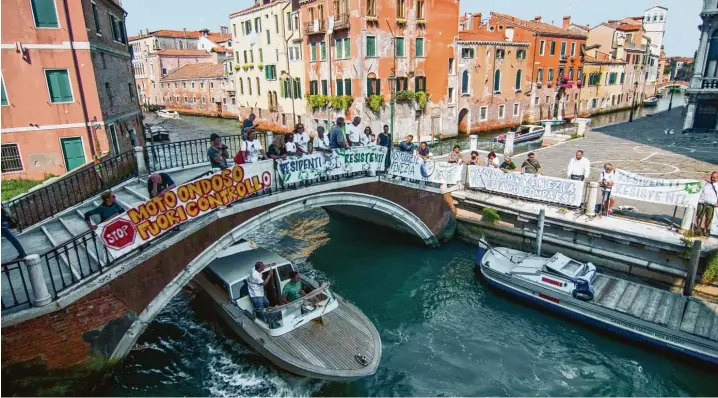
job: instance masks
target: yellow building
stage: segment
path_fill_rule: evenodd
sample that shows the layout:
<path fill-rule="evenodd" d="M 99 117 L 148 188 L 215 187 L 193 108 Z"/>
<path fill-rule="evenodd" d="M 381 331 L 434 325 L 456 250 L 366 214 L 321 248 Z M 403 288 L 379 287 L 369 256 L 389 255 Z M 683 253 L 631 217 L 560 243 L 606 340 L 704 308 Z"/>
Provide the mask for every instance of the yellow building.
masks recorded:
<path fill-rule="evenodd" d="M 631 87 L 626 77 L 626 61 L 610 60 L 606 55 L 600 59 L 585 55 L 584 62 L 584 79 L 580 94 L 580 106 L 579 113 L 584 116 L 622 109 L 630 108 L 635 88 Z"/>

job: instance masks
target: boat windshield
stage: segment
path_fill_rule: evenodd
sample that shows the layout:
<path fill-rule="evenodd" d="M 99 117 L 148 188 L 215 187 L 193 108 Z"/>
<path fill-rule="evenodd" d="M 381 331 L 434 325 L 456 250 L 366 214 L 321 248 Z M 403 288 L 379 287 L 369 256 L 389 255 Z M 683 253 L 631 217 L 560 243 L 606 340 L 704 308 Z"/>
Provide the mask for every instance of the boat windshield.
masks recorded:
<path fill-rule="evenodd" d="M 304 296 L 292 302 L 274 307 L 270 308 L 266 311 L 266 319 L 270 321 L 268 323 L 270 329 L 274 329 L 281 328 L 288 325 L 292 326 L 300 322 L 303 318 L 307 317 L 314 318 L 322 315 L 330 302 L 335 299 L 329 288 L 329 283 L 325 283 L 319 287 L 307 292 Z M 312 289 L 308 284 L 303 284 L 304 289 Z"/>
<path fill-rule="evenodd" d="M 549 260 L 546 264 L 546 271 L 562 276 L 566 277 L 571 278 L 575 277 L 582 273 L 584 268 L 584 264 L 569 258 L 560 254 L 557 254 Z"/>

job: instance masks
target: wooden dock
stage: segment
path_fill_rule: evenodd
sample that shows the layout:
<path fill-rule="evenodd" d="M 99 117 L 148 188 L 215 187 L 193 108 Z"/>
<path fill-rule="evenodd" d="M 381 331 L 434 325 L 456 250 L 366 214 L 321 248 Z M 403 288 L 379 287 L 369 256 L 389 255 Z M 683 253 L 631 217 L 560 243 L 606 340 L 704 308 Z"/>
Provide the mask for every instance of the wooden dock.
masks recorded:
<path fill-rule="evenodd" d="M 592 302 L 605 308 L 618 311 L 655 324 L 715 341 L 718 341 L 718 305 L 704 302 L 694 298 L 688 298 L 682 295 L 603 274 L 597 274 L 593 284 L 595 291 L 595 296 Z"/>

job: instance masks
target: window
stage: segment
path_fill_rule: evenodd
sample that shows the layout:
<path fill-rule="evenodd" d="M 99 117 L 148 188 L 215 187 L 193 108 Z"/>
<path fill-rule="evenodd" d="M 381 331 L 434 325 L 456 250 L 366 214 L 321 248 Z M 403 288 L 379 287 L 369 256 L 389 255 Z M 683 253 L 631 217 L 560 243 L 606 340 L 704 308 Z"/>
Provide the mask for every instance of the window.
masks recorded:
<path fill-rule="evenodd" d="M 296 99 L 300 99 L 302 98 L 301 91 L 301 82 L 300 78 L 295 78 L 293 83 L 294 85 L 294 90 L 293 88 L 294 94 L 294 98 Z M 346 95 L 351 95 L 351 89 L 349 86 L 349 94 Z"/>
<path fill-rule="evenodd" d="M 263 57 L 263 50 L 261 48 L 257 51 L 259 51 L 259 62 L 262 63 L 264 62 Z"/>
<path fill-rule="evenodd" d="M 498 110 L 498 117 L 499 119 L 503 119 L 505 116 L 505 105 L 499 105 Z"/>
<path fill-rule="evenodd" d="M 465 59 L 470 59 L 474 58 L 474 49 L 472 48 L 463 48 L 462 51 L 462 58 Z"/>
<path fill-rule="evenodd" d="M 200 82 L 200 88 L 204 88 L 204 82 Z"/>
<path fill-rule="evenodd" d="M 562 42 L 561 45 L 561 54 L 560 52 L 561 58 L 565 58 L 566 56 L 567 44 L 566 42 Z"/>
<path fill-rule="evenodd" d="M 573 68 L 570 68 L 568 71 L 568 77 L 570 81 L 573 81 L 574 77 L 574 72 Z"/>
<path fill-rule="evenodd" d="M 309 95 L 317 95 L 318 93 L 318 82 L 317 80 L 314 80 L 310 81 L 310 90 Z"/>
<path fill-rule="evenodd" d="M 516 53 L 516 57 L 518 60 L 522 60 L 526 59 L 526 50 L 517 50 Z"/>
<path fill-rule="evenodd" d="M 351 79 L 344 79 L 344 95 L 352 96 L 352 83 Z"/>
<path fill-rule="evenodd" d="M 539 83 L 543 82 L 543 68 L 539 68 L 537 71 L 537 80 L 535 80 Z"/>
<path fill-rule="evenodd" d="M 31 4 L 35 26 L 39 28 L 59 28 L 58 19 L 55 3 L 55 0 L 31 0 Z"/>
<path fill-rule="evenodd" d="M 421 92 L 426 92 L 426 77 L 422 76 L 418 76 L 414 78 L 415 84 L 415 90 L 414 90 L 416 93 Z"/>
<path fill-rule="evenodd" d="M 113 15 L 108 13 L 109 18 L 110 26 L 112 34 L 112 39 L 117 42 L 126 43 L 125 31 L 124 26 L 124 22 Z M 180 48 L 182 48 L 182 43 L 180 40 Z"/>
<path fill-rule="evenodd" d="M 625 72 L 622 72 L 620 76 L 620 84 L 624 84 L 625 78 Z"/>
<path fill-rule="evenodd" d="M 252 95 L 252 91 L 251 80 L 248 76 L 247 81 L 248 94 L 251 95 Z"/>
<path fill-rule="evenodd" d="M 549 68 L 548 71 L 548 77 L 547 81 L 548 83 L 552 83 L 554 78 L 554 72 L 553 68 Z"/>
<path fill-rule="evenodd" d="M 416 19 L 421 20 L 425 19 L 425 0 L 416 0 Z"/>
<path fill-rule="evenodd" d="M 277 79 L 276 70 L 276 65 L 266 65 L 264 69 L 265 71 L 265 78 L 268 80 L 275 80 Z"/>
<path fill-rule="evenodd" d="M 375 17 L 376 15 L 376 0 L 367 0 L 367 2 L 366 15 L 369 16 Z"/>
<path fill-rule="evenodd" d="M 267 45 L 270 45 L 271 43 L 270 30 L 268 30 L 270 29 L 266 30 L 266 35 Z"/>
<path fill-rule="evenodd" d="M 320 59 L 324 62 L 327 58 L 326 46 L 326 42 L 325 41 L 321 41 L 323 42 L 320 42 Z"/>
<path fill-rule="evenodd" d="M 210 82 L 210 89 L 214 88 L 214 82 Z"/>
<path fill-rule="evenodd" d="M 395 43 L 396 47 L 396 51 L 395 55 L 398 57 L 404 57 L 405 55 L 404 41 L 404 37 L 396 37 L 396 41 Z"/>
<path fill-rule="evenodd" d="M 19 152 L 19 148 L 17 144 L 2 144 L 1 149 L 1 169 L 2 173 L 8 172 L 19 171 L 23 170 L 22 160 Z"/>
<path fill-rule="evenodd" d="M 132 83 L 128 83 L 128 90 L 131 102 L 132 101 L 134 101 L 134 89 Z"/>
<path fill-rule="evenodd" d="M 195 89 L 193 88 L 195 88 L 195 84 L 193 81 L 191 84 L 191 88 Z"/>
<path fill-rule="evenodd" d="M 254 61 L 253 50 L 250 49 L 249 52 L 250 59 L 250 63 L 254 64 Z"/>
<path fill-rule="evenodd" d="M 69 78 L 68 70 L 66 68 L 61 70 L 46 70 L 45 73 L 51 103 L 68 103 L 74 101 Z"/>
<path fill-rule="evenodd" d="M 573 43 L 571 43 L 570 57 L 571 56 L 575 56 L 576 44 L 574 41 Z"/>
<path fill-rule="evenodd" d="M 453 103 L 455 102 L 454 93 L 454 89 L 453 87 L 449 87 L 447 97 L 448 95 L 448 103 Z"/>
<path fill-rule="evenodd" d="M 423 57 L 425 56 L 424 51 L 424 38 L 416 38 L 416 52 L 415 56 L 418 57 Z"/>
<path fill-rule="evenodd" d="M 468 94 L 469 92 L 470 76 L 468 71 L 464 71 L 462 74 L 462 80 L 461 91 L 462 95 Z"/>
<path fill-rule="evenodd" d="M 256 17 L 254 20 L 254 26 L 255 32 L 260 33 L 261 33 L 261 19 L 260 17 Z"/>
<path fill-rule="evenodd" d="M 310 46 L 310 62 L 316 62 L 317 58 L 317 47 L 316 43 L 311 43 Z"/>
<path fill-rule="evenodd" d="M 496 59 L 503 59 L 505 55 L 505 50 L 503 49 L 497 49 L 496 52 Z"/>
<path fill-rule="evenodd" d="M 494 82 L 493 89 L 494 87 L 494 92 L 497 93 L 501 91 L 501 72 L 500 70 L 496 70 L 494 74 Z"/>
<path fill-rule="evenodd" d="M 335 43 L 336 53 L 336 59 L 346 59 L 350 58 L 350 39 L 348 38 L 336 39 Z"/>
<path fill-rule="evenodd" d="M 376 37 L 374 36 L 367 36 L 366 45 L 367 43 L 366 50 L 366 56 L 369 57 L 375 57 L 376 55 Z"/>
<path fill-rule="evenodd" d="M 4 79 L 0 78 L 0 92 L 1 100 L 0 105 L 5 106 L 9 104 L 4 84 Z"/>
<path fill-rule="evenodd" d="M 580 80 L 584 80 L 583 69 L 579 67 L 577 70 L 577 79 Z"/>
<path fill-rule="evenodd" d="M 243 95 L 244 95 L 244 88 L 243 79 L 240 78 L 239 81 L 240 94 Z"/>
<path fill-rule="evenodd" d="M 617 73 L 615 72 L 611 72 L 609 75 L 609 79 L 608 83 L 609 85 L 613 85 L 616 84 L 617 80 Z"/>
<path fill-rule="evenodd" d="M 480 121 L 486 121 L 487 119 L 487 112 L 488 108 L 485 106 L 481 107 L 480 108 L 479 117 Z"/>
<path fill-rule="evenodd" d="M 454 58 L 449 58 L 448 61 L 448 66 L 449 74 L 453 75 L 454 73 L 455 75 L 454 62 Z"/>
<path fill-rule="evenodd" d="M 550 54 L 551 56 L 555 55 L 555 41 L 551 41 L 550 44 L 550 50 L 549 48 Z"/>
<path fill-rule="evenodd" d="M 261 95 L 260 85 L 260 81 L 259 77 L 256 77 L 256 83 L 257 95 Z"/>
<path fill-rule="evenodd" d="M 405 13 L 405 0 L 396 0 L 396 18 L 402 19 L 406 18 Z"/>
<path fill-rule="evenodd" d="M 515 90 L 518 91 L 522 90 L 521 89 L 522 72 L 519 68 L 516 73 Z"/>
<path fill-rule="evenodd" d="M 92 5 L 92 9 L 95 27 L 97 33 L 101 33 L 100 19 L 96 3 L 92 2 L 91 5 Z"/>
<path fill-rule="evenodd" d="M 395 81 L 396 87 L 396 91 L 407 91 L 408 89 L 408 78 L 406 77 L 397 77 Z"/>
<path fill-rule="evenodd" d="M 519 103 L 515 103 L 514 105 L 513 103 L 513 115 L 514 117 L 519 116 L 520 105 Z"/>
<path fill-rule="evenodd" d="M 287 28 L 288 32 L 292 30 L 292 23 L 291 14 L 290 12 L 286 12 Z M 310 7 L 310 12 L 313 11 Z M 309 18 L 312 19 L 314 18 Z"/>
<path fill-rule="evenodd" d="M 275 33 L 279 34 L 279 28 L 278 15 L 274 15 L 275 29 Z"/>
<path fill-rule="evenodd" d="M 545 41 L 543 40 L 541 40 L 540 43 L 539 55 L 543 56 L 545 53 Z"/>

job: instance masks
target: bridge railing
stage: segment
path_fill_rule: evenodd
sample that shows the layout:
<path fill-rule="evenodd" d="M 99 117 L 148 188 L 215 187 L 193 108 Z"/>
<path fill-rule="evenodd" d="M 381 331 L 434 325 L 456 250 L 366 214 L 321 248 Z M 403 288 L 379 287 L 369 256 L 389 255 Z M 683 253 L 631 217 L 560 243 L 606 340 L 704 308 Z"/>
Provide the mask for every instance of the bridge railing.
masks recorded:
<path fill-rule="evenodd" d="M 2 264 L 2 278 L 0 283 L 2 286 L 2 310 L 31 306 L 29 277 L 26 269 L 23 265 L 23 260 L 17 260 L 15 261 Z"/>

